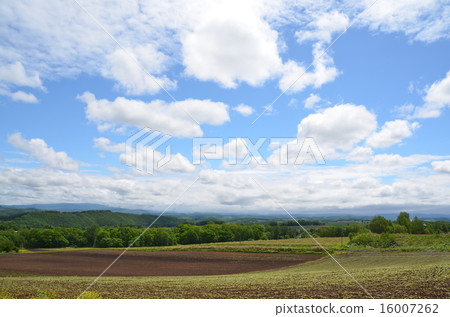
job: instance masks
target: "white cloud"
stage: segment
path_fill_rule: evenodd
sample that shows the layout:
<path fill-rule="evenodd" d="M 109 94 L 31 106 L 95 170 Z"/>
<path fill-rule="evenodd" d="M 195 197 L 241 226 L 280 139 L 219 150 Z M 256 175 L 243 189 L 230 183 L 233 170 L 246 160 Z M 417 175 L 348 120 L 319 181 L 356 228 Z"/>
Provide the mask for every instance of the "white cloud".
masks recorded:
<path fill-rule="evenodd" d="M 424 105 L 416 108 L 414 113 L 412 117 L 417 118 L 435 118 L 440 116 L 444 108 L 450 106 L 450 71 L 448 71 L 445 78 L 432 84 L 426 91 L 426 95 L 424 98 Z"/>
<path fill-rule="evenodd" d="M 197 164 L 201 162 L 206 162 L 206 160 L 222 160 L 221 168 L 240 168 L 256 162 L 256 160 L 261 160 L 260 156 L 253 157 L 253 155 L 249 155 L 250 161 L 243 163 L 243 159 L 246 158 L 248 154 L 251 154 L 249 149 L 252 145 L 247 142 L 252 142 L 244 138 L 231 138 L 228 142 L 224 144 L 223 139 L 215 138 L 211 140 L 205 139 L 205 143 L 200 144 L 193 149 L 195 156 L 195 161 Z M 200 155 L 200 157 L 196 156 Z"/>
<path fill-rule="evenodd" d="M 155 165 L 166 157 L 159 151 L 154 150 L 153 152 L 155 167 L 154 172 L 160 174 L 188 173 L 196 172 L 196 167 L 185 157 L 181 153 L 171 154 L 170 156 L 170 160 L 162 166 L 158 167 Z M 128 164 L 126 163 L 132 160 L 128 157 L 127 160 L 127 154 L 131 153 L 131 151 L 127 152 L 129 153 L 124 153 L 120 154 L 120 162 L 123 164 Z M 144 157 L 145 153 L 136 152 L 135 155 Z"/>
<path fill-rule="evenodd" d="M 248 116 L 254 113 L 255 109 L 250 106 L 244 104 L 240 104 L 237 106 L 232 108 L 233 110 L 238 112 L 239 113 L 244 116 Z"/>
<path fill-rule="evenodd" d="M 36 88 L 44 89 L 38 73 L 31 75 L 27 74 L 22 63 L 21 62 L 17 62 L 8 65 L 0 66 L 0 81 L 4 81 L 4 82 L 18 86 Z"/>
<path fill-rule="evenodd" d="M 20 90 L 15 92 L 11 92 L 6 88 L 1 88 L 0 86 L 0 95 L 9 96 L 12 100 L 17 101 L 28 103 L 37 103 L 38 99 L 31 93 L 27 93 Z"/>
<path fill-rule="evenodd" d="M 346 160 L 348 161 L 355 162 L 367 162 L 371 158 L 373 154 L 373 150 L 369 147 L 356 147 L 346 156 Z"/>
<path fill-rule="evenodd" d="M 185 157 L 181 153 L 170 154 L 170 160 L 164 165 L 160 167 L 155 169 L 155 172 L 160 173 L 167 173 L 171 174 L 176 173 L 190 173 L 195 171 L 196 167 Z M 94 147 L 100 149 L 104 151 L 116 153 L 121 153 L 119 158 L 121 163 L 126 165 L 127 163 L 131 161 L 131 157 L 127 159 L 127 155 L 132 153 L 131 149 L 127 154 L 126 151 L 126 147 L 125 143 L 111 144 L 111 142 L 107 137 L 94 138 Z M 160 152 L 155 150 L 153 151 L 154 157 L 154 161 L 157 162 L 164 158 L 164 155 Z M 115 168 L 109 168 L 107 169 L 115 173 L 118 173 L 124 171 L 121 169 L 119 170 Z M 145 157 L 146 153 L 138 152 L 133 155 Z M 136 148 L 132 150 L 136 151 Z M 141 150 L 145 151 L 144 149 Z"/>
<path fill-rule="evenodd" d="M 372 29 L 379 30 L 383 32 L 402 32 L 415 40 L 430 42 L 449 37 L 450 23 L 448 18 L 450 14 L 450 9 L 442 1 L 436 0 L 399 0 L 395 1 L 385 0 L 378 0 L 375 4 L 360 17 L 360 24 L 367 25 Z M 355 1 L 354 6 L 366 7 L 373 2 L 368 0 L 366 1 Z"/>
<path fill-rule="evenodd" d="M 20 61 L 6 65 L 0 66 L 0 95 L 6 96 L 11 98 L 12 100 L 21 102 L 30 103 L 37 103 L 38 100 L 34 94 L 25 92 L 20 90 L 14 92 L 10 91 L 16 86 L 23 87 L 38 88 L 45 91 L 45 87 L 43 86 L 41 81 L 37 72 L 33 75 L 27 74 L 23 65 Z"/>
<path fill-rule="evenodd" d="M 293 25 L 298 29 L 297 38 L 300 42 L 313 41 L 318 45 L 314 50 L 322 52 L 324 43 L 329 43 L 335 34 L 342 31 L 354 17 L 373 1 L 347 1 L 343 3 L 334 3 L 332 10 L 328 1 L 224 1 L 214 2 L 173 0 L 147 2 L 133 1 L 110 3 L 106 6 L 98 2 L 80 1 L 81 5 L 122 45 L 128 49 L 151 74 L 155 74 L 167 89 L 175 88 L 175 81 L 167 77 L 168 67 L 184 65 L 186 73 L 202 80 L 212 80 L 226 87 L 236 87 L 241 81 L 253 85 L 259 85 L 271 78 L 279 76 L 299 76 L 298 69 L 293 66 L 303 67 L 300 60 L 284 66 L 279 54 L 286 46 L 283 26 Z M 79 74 L 100 75 L 114 79 L 129 94 L 154 93 L 159 89 L 133 66 L 122 55 L 117 49 L 117 44 L 75 3 L 68 5 L 55 0 L 42 3 L 30 1 L 4 1 L 0 13 L 0 34 L 8 34 L 0 51 L 0 62 L 13 68 L 15 76 L 7 75 L 7 80 L 37 87 L 41 78 L 48 79 L 73 77 Z M 355 27 L 368 27 L 386 32 L 402 32 L 415 40 L 432 41 L 449 36 L 450 8 L 439 0 L 401 0 L 397 1 L 379 0 L 373 7 L 362 15 Z M 315 71 L 292 89 L 299 91 L 306 85 L 318 86 L 335 78 L 337 73 L 329 56 L 327 61 L 320 61 L 314 51 Z M 287 87 L 293 80 L 286 80 L 279 87 Z M 27 70 L 24 77 L 20 66 Z"/>
<path fill-rule="evenodd" d="M 187 137 L 202 136 L 202 131 L 200 127 L 194 120 L 201 124 L 220 125 L 230 120 L 228 113 L 228 106 L 220 102 L 215 102 L 208 100 L 202 100 L 190 99 L 170 103 L 160 100 L 155 100 L 148 103 L 137 100 L 132 100 L 121 97 L 116 98 L 113 102 L 105 99 L 97 100 L 91 92 L 86 92 L 78 98 L 87 104 L 86 111 L 87 118 L 91 121 L 97 123 L 100 129 L 106 129 L 121 125 L 130 126 L 134 126 L 140 128 L 146 127 L 176 136 L 181 137 Z"/>
<path fill-rule="evenodd" d="M 16 133 L 8 137 L 8 142 L 15 147 L 22 149 L 29 153 L 30 156 L 37 159 L 45 165 L 50 167 L 67 171 L 76 171 L 79 167 L 79 163 L 74 160 L 68 156 L 66 152 L 56 152 L 53 148 L 48 146 L 44 140 L 40 139 L 33 139 L 27 140 L 22 137 L 21 133 Z"/>
<path fill-rule="evenodd" d="M 253 178 L 275 197 L 283 202 L 283 207 L 294 213 L 315 213 L 319 210 L 326 210 L 363 212 L 358 207 L 371 206 L 364 211 L 369 214 L 379 206 L 388 205 L 388 212 L 392 212 L 392 206 L 413 205 L 419 206 L 430 205 L 441 206 L 450 204 L 449 194 L 450 182 L 448 175 L 434 173 L 421 169 L 423 165 L 443 158 L 428 156 L 415 156 L 405 157 L 385 155 L 367 163 L 342 166 L 306 166 L 284 173 L 275 173 L 271 170 L 264 171 L 252 169 L 218 171 L 204 168 L 197 174 L 200 178 L 192 188 L 178 200 L 176 210 L 203 212 L 260 212 L 264 209 L 267 213 L 282 212 L 279 208 L 251 178 Z M 48 169 L 1 168 L 0 173 L 0 196 L 3 204 L 25 203 L 44 203 L 60 197 L 66 202 L 86 202 L 101 203 L 121 207 L 154 210 L 162 210 L 175 200 L 177 196 L 189 186 L 194 177 L 190 174 L 173 177 L 169 175 L 163 177 L 151 176 L 141 173 L 121 171 L 113 177 L 109 176 L 57 171 Z M 387 183 L 382 180 L 384 176 L 394 178 Z"/>
<path fill-rule="evenodd" d="M 446 161 L 433 161 L 431 164 L 434 170 L 435 171 L 441 173 L 450 173 L 450 161 L 448 160 L 444 160 Z"/>
<path fill-rule="evenodd" d="M 94 138 L 94 148 L 97 148 L 104 151 L 117 153 L 121 153 L 125 152 L 125 143 L 121 143 L 113 145 L 112 145 L 110 140 L 109 139 L 104 137 L 99 137 L 101 138 Z"/>
<path fill-rule="evenodd" d="M 323 55 L 323 49 L 320 44 L 314 45 L 313 53 L 314 59 L 312 65 L 314 71 L 307 71 L 305 67 L 294 61 L 290 60 L 285 63 L 282 68 L 282 75 L 279 84 L 279 88 L 287 93 L 292 93 L 301 91 L 310 86 L 317 88 L 321 87 L 325 83 L 333 81 L 339 74 L 338 70 L 334 67 L 334 63 L 331 57 L 325 53 Z"/>
<path fill-rule="evenodd" d="M 349 23 L 349 19 L 346 14 L 334 10 L 330 12 L 321 12 L 317 15 L 313 21 L 308 24 L 304 30 L 297 31 L 295 35 L 300 43 L 310 40 L 323 42 L 328 43 L 330 42 L 334 33 L 344 31 L 347 27 Z"/>
<path fill-rule="evenodd" d="M 227 88 L 236 88 L 239 82 L 245 82 L 250 85 L 255 86 L 261 85 L 269 78 L 278 72 L 282 64 L 277 47 L 277 32 L 271 29 L 268 23 L 262 19 L 249 3 L 240 1 L 225 1 L 218 4 L 208 12 L 206 12 L 193 30 L 186 33 L 182 39 L 183 62 L 186 67 L 186 73 L 201 80 L 212 80 Z"/>
<path fill-rule="evenodd" d="M 124 88 L 127 94 L 133 95 L 150 94 L 154 94 L 160 91 L 161 87 L 167 90 L 171 90 L 176 88 L 176 82 L 169 79 L 166 76 L 158 77 L 153 74 L 159 74 L 164 71 L 169 57 L 158 51 L 151 45 L 145 45 L 137 46 L 134 50 L 136 55 L 131 48 L 126 51 L 119 49 L 107 56 L 107 64 L 102 72 L 105 77 L 116 79 L 120 86 Z M 152 76 L 150 77 L 147 72 Z"/>
<path fill-rule="evenodd" d="M 358 106 L 350 104 L 343 104 L 328 108 L 320 112 L 308 116 L 302 120 L 298 126 L 298 138 L 301 139 L 308 137 L 312 137 L 327 159 L 327 155 L 334 155 L 337 150 L 346 151 L 350 151 L 357 144 L 363 140 L 373 132 L 377 128 L 377 123 L 375 115 L 367 110 L 364 106 Z"/>
<path fill-rule="evenodd" d="M 288 104 L 288 106 L 292 108 L 296 108 L 298 105 L 299 101 L 295 98 L 291 98 Z"/>
<path fill-rule="evenodd" d="M 405 104 L 403 105 L 394 107 L 392 111 L 394 113 L 400 117 L 405 118 L 409 118 L 414 111 L 415 110 L 415 106 L 412 104 Z"/>
<path fill-rule="evenodd" d="M 308 98 L 307 97 L 304 101 L 304 105 L 306 109 L 314 109 L 317 103 L 321 101 L 322 100 L 320 96 L 315 94 L 311 93 Z"/>
<path fill-rule="evenodd" d="M 17 91 L 15 92 L 10 94 L 11 99 L 12 99 L 15 101 L 20 101 L 28 103 L 37 103 L 38 101 L 36 97 L 32 93 L 28 93 L 21 91 Z"/>
<path fill-rule="evenodd" d="M 396 120 L 394 121 L 389 121 L 385 123 L 380 131 L 373 134 L 366 141 L 367 145 L 373 148 L 386 148 L 398 143 L 402 142 L 404 138 L 410 137 L 415 129 L 419 128 L 419 123 L 415 122 L 411 123 L 405 120 Z"/>

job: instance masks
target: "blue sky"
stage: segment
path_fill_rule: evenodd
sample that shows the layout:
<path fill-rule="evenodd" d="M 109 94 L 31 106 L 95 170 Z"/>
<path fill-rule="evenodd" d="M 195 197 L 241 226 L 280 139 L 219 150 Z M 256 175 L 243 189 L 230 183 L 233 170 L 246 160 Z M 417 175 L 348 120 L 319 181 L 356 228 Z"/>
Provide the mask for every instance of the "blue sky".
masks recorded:
<path fill-rule="evenodd" d="M 310 214 L 326 210 L 345 213 L 397 212 L 403 208 L 411 212 L 448 213 L 450 190 L 449 116 L 450 96 L 450 9 L 441 1 L 251 1 L 170 2 L 162 1 L 131 1 L 127 2 L 78 1 L 17 1 L 0 4 L 0 172 L 0 204 L 63 203 L 97 203 L 120 207 L 161 211 L 174 202 L 171 211 L 278 213 L 281 205 L 292 212 Z M 145 127 L 170 135 L 171 160 L 151 175 L 126 164 L 128 157 L 125 143 L 128 137 Z M 195 164 L 193 157 L 193 139 L 219 138 L 223 139 L 222 157 Z M 327 164 L 294 164 L 297 147 L 306 138 L 312 138 Z M 260 138 L 267 138 L 259 152 L 268 164 L 260 165 L 254 157 L 248 164 L 230 164 L 229 148 L 237 147 L 237 163 L 249 154 L 247 142 L 255 143 Z M 291 145 L 283 144 L 281 149 L 270 146 L 270 138 L 292 138 Z M 289 165 L 279 164 L 280 151 L 289 155 Z M 164 149 L 157 148 L 155 155 L 160 160 Z"/>

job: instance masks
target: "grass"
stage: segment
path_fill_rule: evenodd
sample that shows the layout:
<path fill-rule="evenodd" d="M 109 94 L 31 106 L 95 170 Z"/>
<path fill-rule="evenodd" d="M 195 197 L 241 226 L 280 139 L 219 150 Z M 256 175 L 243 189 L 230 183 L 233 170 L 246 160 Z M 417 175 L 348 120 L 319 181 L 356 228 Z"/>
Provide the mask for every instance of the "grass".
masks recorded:
<path fill-rule="evenodd" d="M 313 239 L 307 238 L 302 239 L 291 239 L 269 240 L 248 241 L 236 242 L 225 242 L 204 244 L 182 245 L 162 247 L 147 247 L 131 248 L 131 250 L 152 251 L 211 251 L 234 252 L 276 253 L 323 253 L 323 251 Z M 317 238 L 320 244 L 331 251 L 338 249 L 341 247 L 341 238 Z M 349 239 L 345 237 L 342 241 L 343 244 L 347 243 Z"/>
<path fill-rule="evenodd" d="M 129 250 L 144 251 L 216 251 L 229 252 L 284 253 L 323 253 L 323 251 L 312 238 L 296 238 L 294 239 L 266 240 L 234 242 L 226 242 L 199 244 L 152 247 L 133 247 Z M 350 240 L 346 237 L 343 238 L 315 238 L 318 242 L 330 251 L 340 249 L 342 245 L 347 243 Z M 19 253 L 39 253 L 84 250 L 105 250 L 105 248 L 54 248 L 50 249 L 42 248 L 36 251 L 24 250 L 19 250 Z M 126 248 L 107 248 L 115 250 L 123 250 Z"/>

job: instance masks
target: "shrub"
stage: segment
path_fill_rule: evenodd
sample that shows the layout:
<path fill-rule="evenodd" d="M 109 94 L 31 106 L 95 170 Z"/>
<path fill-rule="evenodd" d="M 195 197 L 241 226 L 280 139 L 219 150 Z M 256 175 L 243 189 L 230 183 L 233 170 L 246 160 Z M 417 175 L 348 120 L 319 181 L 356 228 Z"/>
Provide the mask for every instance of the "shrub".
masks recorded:
<path fill-rule="evenodd" d="M 360 234 L 354 235 L 350 235 L 350 243 L 354 245 L 363 246 L 371 246 L 375 243 L 374 242 L 376 235 L 369 233 L 362 233 Z"/>
<path fill-rule="evenodd" d="M 369 233 L 362 233 L 357 235 L 350 235 L 350 240 L 349 244 L 359 246 L 367 246 L 377 248 L 387 248 L 396 246 L 397 244 L 393 236 L 387 233 L 384 233 L 380 235 Z"/>
<path fill-rule="evenodd" d="M 387 233 L 384 233 L 377 237 L 376 245 L 375 247 L 387 248 L 396 246 L 397 244 L 393 236 Z"/>

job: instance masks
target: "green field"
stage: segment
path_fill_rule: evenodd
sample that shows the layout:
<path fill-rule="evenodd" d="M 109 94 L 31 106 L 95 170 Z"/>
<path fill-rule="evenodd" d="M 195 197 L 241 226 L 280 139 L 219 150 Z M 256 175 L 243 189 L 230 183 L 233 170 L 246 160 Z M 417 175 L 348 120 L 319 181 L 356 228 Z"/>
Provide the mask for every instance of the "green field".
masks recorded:
<path fill-rule="evenodd" d="M 101 277 L 91 290 L 104 298 L 367 298 L 368 296 L 329 256 L 317 260 L 281 269 L 241 274 L 215 276 L 171 277 Z M 319 242 L 326 247 L 334 250 L 333 255 L 374 298 L 450 298 L 450 251 L 434 250 L 412 250 L 408 245 L 414 242 L 419 249 L 423 247 L 433 248 L 429 243 L 438 243 L 442 247 L 442 239 L 447 242 L 448 236 L 441 237 L 437 236 L 408 237 L 399 235 L 397 239 L 403 239 L 404 247 L 410 252 L 403 252 L 399 250 L 353 249 L 344 248 L 338 251 L 341 244 L 341 238 L 320 238 Z M 1 276 L 0 296 L 4 298 L 47 298 L 75 298 L 95 279 L 91 277 L 9 276 Z M 143 248 L 139 250 L 214 250 L 268 252 L 278 252 L 297 253 L 298 250 L 317 251 L 317 245 L 310 239 L 289 239 L 287 240 L 257 241 L 157 248 Z"/>

